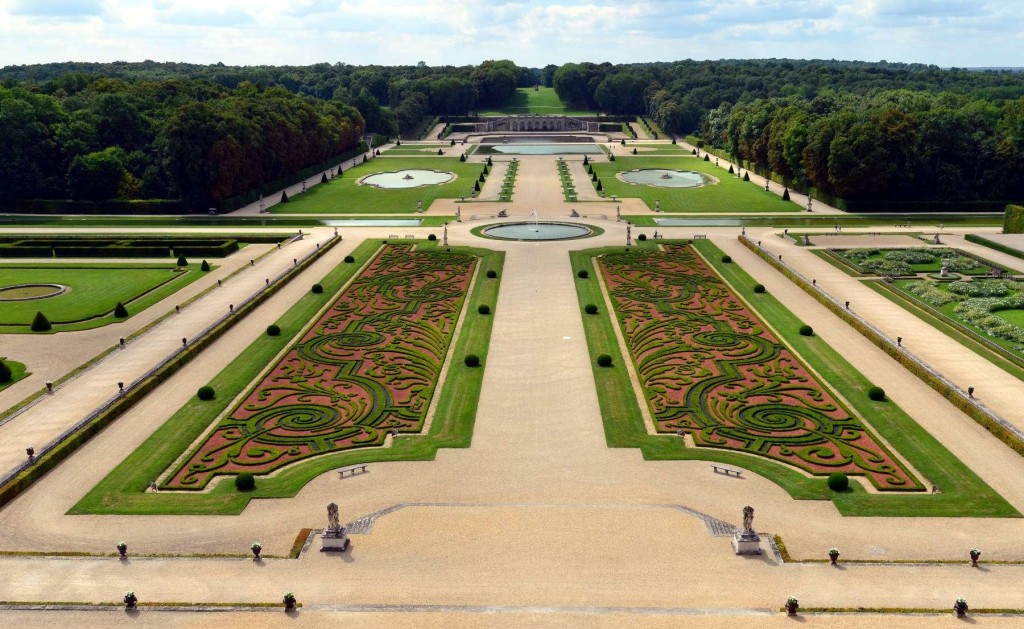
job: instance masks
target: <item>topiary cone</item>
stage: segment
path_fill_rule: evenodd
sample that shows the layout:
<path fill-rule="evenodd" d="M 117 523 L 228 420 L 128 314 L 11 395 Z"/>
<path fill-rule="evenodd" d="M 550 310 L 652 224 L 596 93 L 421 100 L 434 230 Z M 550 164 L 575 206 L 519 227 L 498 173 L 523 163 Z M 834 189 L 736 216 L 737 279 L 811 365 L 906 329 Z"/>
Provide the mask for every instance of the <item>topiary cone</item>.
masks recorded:
<path fill-rule="evenodd" d="M 52 330 L 51 324 L 45 315 L 41 312 L 37 312 L 31 324 L 31 330 L 35 332 L 40 332 Z"/>

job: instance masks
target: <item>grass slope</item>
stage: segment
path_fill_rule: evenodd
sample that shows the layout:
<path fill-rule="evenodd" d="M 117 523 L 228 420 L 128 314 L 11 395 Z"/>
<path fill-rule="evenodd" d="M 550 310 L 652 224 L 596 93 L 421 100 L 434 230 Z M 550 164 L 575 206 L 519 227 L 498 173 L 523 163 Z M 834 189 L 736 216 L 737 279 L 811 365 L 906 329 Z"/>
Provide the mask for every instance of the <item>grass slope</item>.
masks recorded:
<path fill-rule="evenodd" d="M 139 514 L 238 514 L 254 498 L 281 498 L 294 496 L 308 481 L 325 472 L 350 464 L 398 460 L 432 460 L 439 447 L 469 447 L 484 369 L 465 367 L 461 359 L 467 353 L 477 354 L 485 366 L 493 317 L 476 315 L 477 304 L 495 304 L 500 280 L 485 278 L 487 270 L 496 270 L 500 278 L 504 253 L 473 248 L 457 248 L 481 257 L 476 283 L 466 301 L 467 312 L 464 325 L 454 343 L 451 366 L 440 392 L 435 416 L 426 435 L 404 435 L 395 440 L 392 447 L 344 451 L 305 461 L 285 468 L 271 478 L 257 477 L 257 487 L 253 492 L 239 493 L 229 478 L 207 493 L 181 492 L 145 493 L 148 483 L 170 467 L 177 457 L 230 405 L 235 392 L 245 389 L 262 370 L 356 274 L 361 264 L 338 265 L 320 283 L 326 288 L 323 294 L 308 293 L 276 322 L 285 333 L 278 337 L 260 336 L 209 383 L 221 394 L 212 402 L 201 402 L 194 398 L 181 408 L 76 504 L 68 513 Z M 376 241 L 365 241 L 352 254 L 361 263 L 374 255 L 379 245 Z M 420 241 L 420 246 L 437 246 Z"/>
<path fill-rule="evenodd" d="M 593 162 L 594 169 L 602 183 L 606 196 L 616 195 L 622 198 L 640 198 L 653 210 L 658 200 L 663 213 L 750 213 L 773 212 L 798 212 L 801 208 L 792 202 L 782 201 L 778 195 L 767 191 L 751 182 L 746 182 L 729 175 L 728 171 L 696 157 L 681 157 L 677 159 L 662 157 L 627 156 L 618 158 L 613 162 Z M 623 182 L 615 177 L 615 173 L 646 168 L 672 168 L 704 173 L 718 179 L 720 183 L 694 188 L 662 188 Z"/>
<path fill-rule="evenodd" d="M 648 435 L 626 370 L 621 364 L 621 351 L 615 336 L 612 321 L 608 316 L 583 317 L 583 321 L 593 366 L 608 446 L 639 448 L 647 460 L 699 460 L 716 461 L 744 468 L 774 481 L 796 499 L 832 500 L 844 516 L 1021 517 L 1013 507 L 892 402 L 871 402 L 864 393 L 872 383 L 817 336 L 803 337 L 796 333 L 801 322 L 770 294 L 753 294 L 754 280 L 736 264 L 720 264 L 722 252 L 707 240 L 695 245 L 721 276 L 783 337 L 786 343 L 852 405 L 858 414 L 869 419 L 874 430 L 927 479 L 943 488 L 940 494 L 917 493 L 880 495 L 867 493 L 859 483 L 852 483 L 849 492 L 835 493 L 828 489 L 824 478 L 809 478 L 782 464 L 753 456 L 707 448 L 687 449 L 677 437 Z M 588 269 L 592 279 L 575 281 L 581 310 L 586 303 L 605 303 L 592 261 L 593 257 L 621 249 L 617 247 L 571 252 L 573 270 Z M 595 357 L 604 352 L 617 358 L 615 368 L 599 368 Z M 657 247 L 649 240 L 640 247 Z"/>
<path fill-rule="evenodd" d="M 190 264 L 184 273 L 173 273 L 178 267 L 173 264 L 130 265 L 126 264 L 88 264 L 76 265 L 60 264 L 30 265 L 3 264 L 0 268 L 0 285 L 32 283 L 53 283 L 68 286 L 71 290 L 54 297 L 29 301 L 0 303 L 0 333 L 31 333 L 29 326 L 37 311 L 43 312 L 57 331 L 92 329 L 118 321 L 111 313 L 118 302 L 125 304 L 131 317 L 203 276 L 198 264 Z"/>
<path fill-rule="evenodd" d="M 542 87 L 537 90 L 530 88 L 518 88 L 510 100 L 506 102 L 503 106 L 478 112 L 479 116 L 493 116 L 535 114 L 572 115 L 591 116 L 597 113 L 593 111 L 580 109 L 567 108 L 559 99 L 553 88 Z"/>

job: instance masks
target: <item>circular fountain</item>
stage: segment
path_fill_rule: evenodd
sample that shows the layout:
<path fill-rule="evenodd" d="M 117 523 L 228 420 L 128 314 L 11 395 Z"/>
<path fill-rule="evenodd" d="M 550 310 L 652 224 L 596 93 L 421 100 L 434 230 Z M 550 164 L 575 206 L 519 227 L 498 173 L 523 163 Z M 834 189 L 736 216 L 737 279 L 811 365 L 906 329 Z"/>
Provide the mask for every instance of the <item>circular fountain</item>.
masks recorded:
<path fill-rule="evenodd" d="M 533 221 L 535 222 L 517 222 L 483 227 L 480 232 L 481 236 L 504 240 L 543 241 L 575 239 L 596 235 L 593 228 L 580 224 Z"/>
<path fill-rule="evenodd" d="M 383 189 L 404 189 L 428 185 L 435 185 L 447 183 L 454 180 L 456 175 L 449 171 L 440 171 L 420 169 L 411 169 L 398 171 L 374 173 L 360 179 L 358 183 L 362 185 L 368 185 Z"/>
<path fill-rule="evenodd" d="M 636 170 L 622 172 L 617 175 L 621 180 L 631 184 L 640 184 L 654 187 L 675 188 L 693 188 L 716 182 L 714 178 L 704 174 L 692 171 L 685 171 L 670 169 L 638 169 Z"/>

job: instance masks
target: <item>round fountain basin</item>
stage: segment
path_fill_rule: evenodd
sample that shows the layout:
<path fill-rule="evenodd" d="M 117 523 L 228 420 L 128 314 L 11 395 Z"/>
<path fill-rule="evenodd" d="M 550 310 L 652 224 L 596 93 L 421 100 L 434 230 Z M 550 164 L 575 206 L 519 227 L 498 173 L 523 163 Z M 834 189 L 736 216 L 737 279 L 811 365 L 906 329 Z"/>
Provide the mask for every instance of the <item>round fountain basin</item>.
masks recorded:
<path fill-rule="evenodd" d="M 0 287 L 0 302 L 25 301 L 30 300 L 43 299 L 60 295 L 66 291 L 67 287 L 57 284 L 19 284 Z"/>
<path fill-rule="evenodd" d="M 593 233 L 592 229 L 584 225 L 567 223 L 535 222 L 518 222 L 491 226 L 483 229 L 482 233 L 489 237 L 507 240 L 519 240 L 540 241 L 563 240 L 587 237 Z"/>
<path fill-rule="evenodd" d="M 653 187 L 676 188 L 685 188 L 698 187 L 714 182 L 713 178 L 698 172 L 667 169 L 639 169 L 620 173 L 619 177 L 627 183 L 648 185 Z"/>
<path fill-rule="evenodd" d="M 391 172 L 379 172 L 362 178 L 358 183 L 385 189 L 405 189 L 428 185 L 436 185 L 450 182 L 455 179 L 455 174 L 448 171 L 441 171 L 414 169 Z"/>

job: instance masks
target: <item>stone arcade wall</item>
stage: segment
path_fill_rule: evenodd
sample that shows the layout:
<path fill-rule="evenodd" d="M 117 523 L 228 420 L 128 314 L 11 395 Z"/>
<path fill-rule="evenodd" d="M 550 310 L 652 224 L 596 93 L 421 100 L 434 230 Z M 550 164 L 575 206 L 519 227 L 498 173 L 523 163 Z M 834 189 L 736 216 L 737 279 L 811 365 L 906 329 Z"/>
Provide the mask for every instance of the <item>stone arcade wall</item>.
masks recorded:
<path fill-rule="evenodd" d="M 521 116 L 506 116 L 475 123 L 477 133 L 508 132 L 527 132 L 550 131 L 568 132 L 572 131 L 585 132 L 600 132 L 599 123 L 563 116 L 533 115 L 525 115 Z"/>

